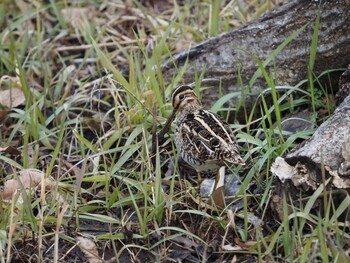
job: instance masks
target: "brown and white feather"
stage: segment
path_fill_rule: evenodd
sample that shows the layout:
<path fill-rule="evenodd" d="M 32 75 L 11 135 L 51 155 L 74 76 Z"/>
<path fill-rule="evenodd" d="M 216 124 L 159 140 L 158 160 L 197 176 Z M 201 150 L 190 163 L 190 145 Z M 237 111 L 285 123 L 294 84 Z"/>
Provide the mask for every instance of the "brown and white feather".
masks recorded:
<path fill-rule="evenodd" d="M 198 171 L 206 171 L 216 169 L 227 164 L 244 164 L 244 160 L 240 156 L 237 143 L 234 135 L 228 123 L 223 120 L 219 116 L 204 109 L 198 99 L 193 89 L 188 86 L 181 86 L 173 91 L 172 98 L 172 102 L 174 110 L 177 114 L 176 122 L 175 143 L 181 158 Z"/>

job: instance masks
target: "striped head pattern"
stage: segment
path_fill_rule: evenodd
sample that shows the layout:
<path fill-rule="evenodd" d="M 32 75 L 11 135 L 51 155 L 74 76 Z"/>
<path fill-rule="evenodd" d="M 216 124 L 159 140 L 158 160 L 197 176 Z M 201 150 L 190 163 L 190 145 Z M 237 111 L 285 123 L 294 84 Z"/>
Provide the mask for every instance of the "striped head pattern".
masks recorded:
<path fill-rule="evenodd" d="M 185 85 L 177 87 L 173 92 L 172 95 L 172 104 L 174 111 L 179 112 L 181 112 L 186 109 L 192 109 L 190 110 L 198 109 L 202 107 L 194 90 L 189 86 Z"/>

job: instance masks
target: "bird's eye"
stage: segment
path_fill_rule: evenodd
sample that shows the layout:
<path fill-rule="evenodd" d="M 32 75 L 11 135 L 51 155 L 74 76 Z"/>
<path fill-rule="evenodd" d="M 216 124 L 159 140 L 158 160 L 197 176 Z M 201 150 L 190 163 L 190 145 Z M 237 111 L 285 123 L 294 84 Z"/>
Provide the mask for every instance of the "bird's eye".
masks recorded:
<path fill-rule="evenodd" d="M 180 100 L 183 100 L 185 97 L 182 93 L 179 97 Z"/>

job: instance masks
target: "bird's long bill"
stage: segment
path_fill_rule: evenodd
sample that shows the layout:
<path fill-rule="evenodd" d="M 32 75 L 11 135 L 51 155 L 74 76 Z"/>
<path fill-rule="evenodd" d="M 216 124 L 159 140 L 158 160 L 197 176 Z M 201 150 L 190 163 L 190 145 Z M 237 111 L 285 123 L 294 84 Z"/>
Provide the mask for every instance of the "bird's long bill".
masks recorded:
<path fill-rule="evenodd" d="M 158 137 L 159 138 L 163 138 L 166 132 L 167 133 L 169 131 L 171 124 L 173 121 L 176 115 L 176 111 L 174 109 L 173 111 L 169 117 L 168 118 L 164 126 L 163 125 L 163 129 L 159 132 Z"/>

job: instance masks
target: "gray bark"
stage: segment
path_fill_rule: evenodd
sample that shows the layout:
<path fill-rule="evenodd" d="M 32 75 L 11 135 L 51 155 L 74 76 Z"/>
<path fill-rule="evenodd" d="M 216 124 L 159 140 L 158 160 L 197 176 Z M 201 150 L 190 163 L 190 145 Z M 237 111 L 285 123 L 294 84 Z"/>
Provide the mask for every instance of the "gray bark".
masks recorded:
<path fill-rule="evenodd" d="M 290 178 L 295 186 L 302 185 L 307 188 L 311 187 L 314 191 L 325 178 L 322 178 L 322 170 L 324 176 L 332 176 L 332 185 L 336 188 L 350 188 L 350 64 L 348 70 L 343 73 L 339 80 L 339 85 L 340 89 L 337 95 L 337 99 L 340 104 L 332 116 L 320 126 L 310 139 L 292 150 L 284 159 L 278 157 L 272 166 L 271 171 L 283 181 Z"/>
<path fill-rule="evenodd" d="M 278 177 L 280 180 L 276 181 L 271 196 L 271 208 L 282 221 L 283 219 L 283 194 L 287 194 L 288 202 L 297 202 L 293 205 L 299 205 L 301 194 L 309 196 L 321 185 L 325 185 L 327 189 L 332 189 L 332 201 L 336 207 L 348 196 L 348 192 L 350 188 L 350 95 L 348 95 L 330 118 L 321 125 L 310 139 L 301 144 L 284 158 L 278 157 L 272 165 L 271 170 L 272 174 Z M 313 208 L 323 210 L 322 201 L 314 203 Z M 341 219 L 345 221 L 350 219 L 350 214 L 344 211 Z M 326 199 L 326 194 L 322 196 Z M 289 213 L 294 212 L 290 209 Z"/>
<path fill-rule="evenodd" d="M 295 149 L 285 157 L 285 161 L 296 168 L 296 176 L 300 177 L 314 189 L 322 183 L 322 169 L 324 169 L 324 173 L 327 178 L 329 174 L 332 178 L 332 185 L 336 188 L 350 188 L 350 94 L 336 110 L 332 116 L 320 126 L 310 139 Z"/>
<path fill-rule="evenodd" d="M 320 20 L 319 35 L 314 73 L 318 74 L 329 69 L 346 67 L 350 60 L 350 0 L 331 0 L 317 1 L 295 0 L 251 23 L 198 44 L 189 50 L 176 55 L 162 66 L 164 80 L 169 83 L 177 68 L 181 68 L 188 59 L 188 64 L 183 78 L 185 83 L 193 83 L 195 70 L 199 73 L 205 68 L 205 73 L 202 85 L 217 87 L 204 92 L 203 103 L 210 106 L 217 98 L 218 94 L 217 88 L 221 84 L 223 93 L 242 91 L 242 85 L 238 84 L 237 76 L 239 71 L 242 78 L 244 87 L 248 86 L 249 81 L 258 68 L 257 61 L 241 50 L 245 50 L 255 55 L 262 61 L 266 59 L 276 50 L 279 45 L 295 32 L 306 25 L 305 29 L 297 35 L 295 39 L 284 48 L 267 66 L 268 72 L 276 70 L 276 83 L 293 85 L 307 78 L 307 72 L 310 48 L 317 14 L 320 10 Z M 261 76 L 250 88 L 252 95 L 259 89 L 267 86 L 264 80 Z M 233 106 L 236 101 L 232 101 Z"/>

